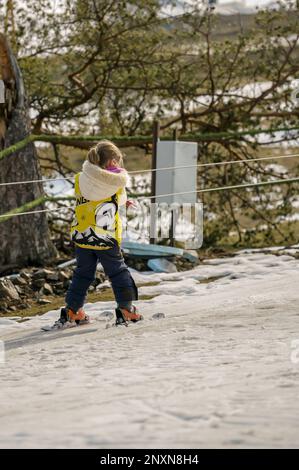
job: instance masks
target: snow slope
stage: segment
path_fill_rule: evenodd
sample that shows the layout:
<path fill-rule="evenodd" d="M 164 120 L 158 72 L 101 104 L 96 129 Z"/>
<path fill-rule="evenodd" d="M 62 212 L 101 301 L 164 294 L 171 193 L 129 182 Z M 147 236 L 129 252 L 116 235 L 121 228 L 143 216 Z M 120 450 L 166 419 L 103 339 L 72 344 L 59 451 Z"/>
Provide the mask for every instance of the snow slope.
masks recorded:
<path fill-rule="evenodd" d="M 53 311 L 24 323 L 0 318 L 0 336 L 5 342 L 6 362 L 0 365 L 0 448 L 48 448 L 81 447 L 85 448 L 142 447 L 299 447 L 299 409 L 298 404 L 299 352 L 299 313 L 299 261 L 288 255 L 277 256 L 253 250 L 240 252 L 236 257 L 212 260 L 190 271 L 171 274 L 142 274 L 133 272 L 138 283 L 159 281 L 159 285 L 142 286 L 139 293 L 157 295 L 153 300 L 138 302 L 145 316 L 144 322 L 130 327 L 106 328 L 107 317 L 105 313 L 114 307 L 111 302 L 87 304 L 86 309 L 94 320 L 90 326 L 53 333 L 42 333 L 39 326 L 51 323 L 58 313 Z M 165 319 L 152 319 L 153 313 L 165 312 Z M 212 277 L 216 279 L 211 282 L 201 282 Z M 291 253 L 299 250 L 294 246 Z"/>

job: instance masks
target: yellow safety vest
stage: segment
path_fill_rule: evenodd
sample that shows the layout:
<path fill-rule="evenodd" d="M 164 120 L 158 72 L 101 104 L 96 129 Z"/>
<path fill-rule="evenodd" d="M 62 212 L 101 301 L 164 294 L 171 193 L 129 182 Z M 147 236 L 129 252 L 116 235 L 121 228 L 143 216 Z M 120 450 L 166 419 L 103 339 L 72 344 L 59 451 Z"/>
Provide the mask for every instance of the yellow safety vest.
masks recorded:
<path fill-rule="evenodd" d="M 84 198 L 81 193 L 79 185 L 79 172 L 75 177 L 75 187 L 76 205 L 75 212 L 71 228 L 71 239 L 78 247 L 100 250 L 112 248 L 116 243 L 120 246 L 121 238 L 121 219 L 119 215 L 119 200 L 121 188 L 113 196 L 97 201 L 91 201 Z"/>

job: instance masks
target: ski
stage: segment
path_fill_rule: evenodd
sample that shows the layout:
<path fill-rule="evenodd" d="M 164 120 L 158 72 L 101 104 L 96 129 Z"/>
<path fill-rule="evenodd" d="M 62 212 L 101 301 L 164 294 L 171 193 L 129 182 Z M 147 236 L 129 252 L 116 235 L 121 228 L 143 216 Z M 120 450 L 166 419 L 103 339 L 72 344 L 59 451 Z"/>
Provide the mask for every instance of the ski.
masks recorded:
<path fill-rule="evenodd" d="M 87 321 L 83 323 L 70 322 L 68 321 L 64 323 L 63 324 L 57 321 L 52 325 L 48 325 L 41 327 L 41 330 L 45 332 L 54 331 L 63 331 L 67 329 L 74 328 L 78 328 L 84 326 L 89 325 L 93 322 L 89 321 Z"/>
<path fill-rule="evenodd" d="M 67 330 L 71 328 L 78 328 L 94 324 L 94 321 L 89 321 L 79 323 L 66 321 L 68 322 L 63 323 L 63 324 L 57 321 L 54 324 L 41 327 L 41 330 L 45 332 L 62 331 Z M 127 327 L 135 325 L 144 322 L 144 318 L 141 320 L 136 322 L 130 321 L 124 322 L 126 321 L 117 321 L 117 320 L 112 323 L 109 322 L 113 315 L 112 312 L 103 312 L 103 317 L 107 317 L 107 322 L 105 328 L 107 329 L 113 327 Z M 165 314 L 160 312 L 152 315 L 149 319 L 152 320 L 157 320 L 165 318 Z"/>

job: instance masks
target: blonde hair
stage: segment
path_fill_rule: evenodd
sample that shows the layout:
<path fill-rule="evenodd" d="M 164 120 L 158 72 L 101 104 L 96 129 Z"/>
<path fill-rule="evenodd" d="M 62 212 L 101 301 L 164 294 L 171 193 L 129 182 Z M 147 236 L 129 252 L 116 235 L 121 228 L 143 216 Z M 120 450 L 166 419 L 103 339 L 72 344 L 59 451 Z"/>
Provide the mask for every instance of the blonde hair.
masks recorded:
<path fill-rule="evenodd" d="M 123 156 L 119 148 L 112 142 L 108 140 L 102 140 L 89 150 L 87 156 L 87 160 L 91 163 L 100 166 L 101 168 L 105 168 L 110 160 L 115 159 L 121 166 L 123 162 Z"/>

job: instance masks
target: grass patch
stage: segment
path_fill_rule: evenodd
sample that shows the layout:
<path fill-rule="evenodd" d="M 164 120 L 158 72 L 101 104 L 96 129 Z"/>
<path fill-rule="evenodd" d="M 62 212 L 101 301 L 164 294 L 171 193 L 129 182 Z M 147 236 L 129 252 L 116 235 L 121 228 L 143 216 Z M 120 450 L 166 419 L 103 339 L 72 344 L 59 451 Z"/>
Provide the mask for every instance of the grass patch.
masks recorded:
<path fill-rule="evenodd" d="M 4 318 L 13 317 L 21 317 L 20 322 L 26 321 L 25 317 L 32 317 L 38 315 L 42 315 L 51 310 L 61 309 L 60 308 L 65 305 L 65 301 L 64 296 L 48 296 L 47 299 L 51 303 L 43 304 L 39 304 L 37 303 L 26 309 L 18 310 L 7 312 L 0 313 L 0 317 Z M 105 302 L 110 301 L 114 301 L 114 297 L 112 289 L 109 287 L 105 287 L 97 291 L 89 292 L 86 299 L 86 303 Z M 140 295 L 138 300 L 149 300 L 155 297 L 155 295 Z M 154 285 L 160 284 L 157 282 L 151 282 L 151 283 L 139 285 L 138 287 Z"/>

